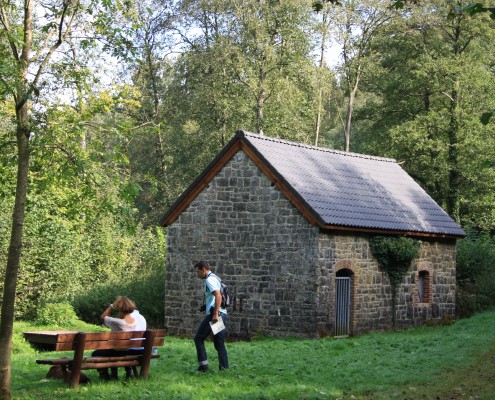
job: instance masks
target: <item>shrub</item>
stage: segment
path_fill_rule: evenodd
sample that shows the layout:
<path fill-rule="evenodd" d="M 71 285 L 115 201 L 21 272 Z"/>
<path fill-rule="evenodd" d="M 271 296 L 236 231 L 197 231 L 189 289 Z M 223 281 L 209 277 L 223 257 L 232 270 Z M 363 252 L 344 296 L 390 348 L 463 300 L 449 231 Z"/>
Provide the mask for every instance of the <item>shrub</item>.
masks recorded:
<path fill-rule="evenodd" d="M 107 284 L 94 287 L 90 289 L 83 294 L 76 296 L 73 303 L 79 318 L 86 322 L 99 325 L 101 322 L 100 315 L 108 305 L 112 303 L 117 296 L 122 295 L 126 296 L 136 302 L 137 307 L 141 314 L 145 317 L 150 328 L 158 328 L 163 326 L 164 310 L 164 297 L 165 275 L 164 267 L 158 271 L 141 277 L 134 277 L 130 280 L 111 282 Z"/>
<path fill-rule="evenodd" d="M 458 241 L 457 246 L 457 268 L 456 272 L 457 284 L 456 309 L 457 316 L 461 318 L 470 316 L 479 311 L 490 309 L 495 307 L 495 239 L 487 232 L 480 232 L 472 230 L 468 230 L 465 238 Z"/>
<path fill-rule="evenodd" d="M 388 273 L 393 290 L 401 283 L 404 276 L 409 268 L 412 261 L 418 254 L 421 243 L 420 241 L 405 237 L 397 237 L 377 236 L 370 239 L 369 243 L 372 254 L 377 260 L 380 267 Z"/>
<path fill-rule="evenodd" d="M 37 318 L 36 323 L 39 325 L 53 325 L 66 326 L 72 323 L 77 320 L 77 316 L 73 308 L 69 303 L 65 302 L 59 303 L 46 303 L 40 307 L 37 311 Z"/>
<path fill-rule="evenodd" d="M 397 293 L 398 288 L 411 264 L 412 260 L 418 255 L 421 242 L 407 237 L 376 236 L 369 239 L 369 245 L 373 256 L 377 259 L 379 266 L 387 273 L 390 280 L 392 299 L 392 321 L 394 328 L 396 323 L 395 312 Z"/>

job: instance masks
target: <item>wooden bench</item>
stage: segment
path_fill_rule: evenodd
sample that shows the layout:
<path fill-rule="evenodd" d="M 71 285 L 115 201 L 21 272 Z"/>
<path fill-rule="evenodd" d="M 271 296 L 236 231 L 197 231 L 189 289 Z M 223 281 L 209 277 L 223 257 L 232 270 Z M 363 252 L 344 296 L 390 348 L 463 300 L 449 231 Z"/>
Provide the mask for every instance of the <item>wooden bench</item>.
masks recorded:
<path fill-rule="evenodd" d="M 140 369 L 139 377 L 147 380 L 151 359 L 161 357 L 157 354 L 152 354 L 153 347 L 163 345 L 166 330 L 147 330 L 145 331 L 113 332 L 95 332 L 61 333 L 56 335 L 54 351 L 74 351 L 74 358 L 44 359 L 36 360 L 37 364 L 60 365 L 65 380 L 72 388 L 76 388 L 79 384 L 81 370 L 117 367 L 133 367 L 136 375 L 138 365 Z M 126 349 L 144 347 L 143 354 L 106 357 L 84 357 L 84 350 L 109 349 Z"/>

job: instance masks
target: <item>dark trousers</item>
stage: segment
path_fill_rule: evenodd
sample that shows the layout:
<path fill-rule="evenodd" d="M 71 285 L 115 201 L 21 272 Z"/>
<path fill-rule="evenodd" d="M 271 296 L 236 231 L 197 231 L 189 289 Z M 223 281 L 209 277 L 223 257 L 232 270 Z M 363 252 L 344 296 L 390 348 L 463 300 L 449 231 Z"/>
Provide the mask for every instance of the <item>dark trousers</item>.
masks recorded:
<path fill-rule="evenodd" d="M 212 336 L 212 331 L 209 323 L 212 319 L 212 314 L 208 314 L 205 319 L 201 322 L 194 337 L 194 340 L 196 348 L 198 361 L 200 366 L 208 365 L 206 349 L 204 342 L 207 337 L 211 334 Z M 219 365 L 219 369 L 228 369 L 229 367 L 227 351 L 225 345 L 225 337 L 226 329 L 213 336 L 214 346 L 218 354 Z M 220 314 L 225 325 L 227 321 L 227 315 L 223 313 Z"/>
<path fill-rule="evenodd" d="M 143 354 L 144 349 L 134 349 L 124 350 L 104 349 L 96 350 L 92 352 L 92 357 L 108 357 L 117 356 L 134 355 L 138 355 Z M 100 376 L 109 376 L 108 368 L 99 368 L 97 370 Z M 111 376 L 114 380 L 118 378 L 118 368 L 112 366 L 111 371 Z M 124 367 L 126 372 L 126 376 L 129 377 L 133 376 L 134 374 L 132 367 Z"/>
<path fill-rule="evenodd" d="M 127 355 L 127 350 L 102 349 L 99 349 L 92 352 L 92 356 L 95 357 L 106 357 L 119 356 L 123 356 Z M 108 368 L 99 368 L 97 370 L 101 377 L 102 376 L 109 376 L 108 372 Z M 113 367 L 111 369 L 111 374 L 112 378 L 116 379 L 118 376 L 118 369 Z"/>

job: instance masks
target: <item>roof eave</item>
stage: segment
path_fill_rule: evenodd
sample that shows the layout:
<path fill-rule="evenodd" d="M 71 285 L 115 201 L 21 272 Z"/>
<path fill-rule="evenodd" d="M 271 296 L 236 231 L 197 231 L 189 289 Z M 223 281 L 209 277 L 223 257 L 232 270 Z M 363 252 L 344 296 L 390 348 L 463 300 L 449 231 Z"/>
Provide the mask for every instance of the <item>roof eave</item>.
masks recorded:
<path fill-rule="evenodd" d="M 389 230 L 377 228 L 365 227 L 350 226 L 338 225 L 324 224 L 321 228 L 322 230 L 333 231 L 346 231 L 359 232 L 371 234 L 395 235 L 419 237 L 435 238 L 448 239 L 460 239 L 464 238 L 467 234 L 452 234 L 444 233 L 424 232 L 416 231 L 394 230 Z"/>

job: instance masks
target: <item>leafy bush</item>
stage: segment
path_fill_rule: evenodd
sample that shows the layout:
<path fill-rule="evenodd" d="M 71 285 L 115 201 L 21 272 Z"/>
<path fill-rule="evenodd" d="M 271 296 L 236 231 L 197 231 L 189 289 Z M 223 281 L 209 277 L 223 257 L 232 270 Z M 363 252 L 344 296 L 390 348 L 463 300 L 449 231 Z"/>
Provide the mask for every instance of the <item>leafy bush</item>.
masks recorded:
<path fill-rule="evenodd" d="M 369 243 L 372 254 L 377 260 L 380 267 L 388 273 L 393 290 L 400 284 L 412 261 L 418 254 L 421 243 L 420 241 L 405 237 L 376 236 L 370 239 Z"/>
<path fill-rule="evenodd" d="M 77 316 L 73 308 L 70 304 L 66 302 L 60 303 L 47 303 L 40 307 L 37 312 L 37 319 L 36 323 L 39 325 L 54 325 L 67 326 L 76 320 L 77 320 Z"/>
<path fill-rule="evenodd" d="M 133 277 L 128 280 L 123 280 L 111 282 L 107 284 L 94 287 L 90 289 L 83 294 L 76 296 L 73 303 L 79 318 L 86 322 L 94 324 L 101 324 L 100 315 L 108 305 L 112 303 L 117 296 L 124 295 L 136 302 L 137 307 L 141 314 L 145 317 L 150 328 L 163 327 L 164 306 L 165 268 L 161 268 L 160 270 L 142 277 Z"/>
<path fill-rule="evenodd" d="M 456 304 L 457 316 L 461 318 L 470 316 L 479 311 L 490 309 L 495 307 L 495 239 L 487 232 L 479 232 L 472 230 L 468 230 L 467 235 L 464 239 L 459 240 L 457 244 L 457 293 Z"/>
<path fill-rule="evenodd" d="M 412 260 L 417 256 L 421 245 L 420 241 L 405 237 L 376 236 L 369 239 L 369 244 L 372 254 L 377 260 L 379 265 L 388 275 L 390 280 L 392 297 L 392 323 L 395 328 L 396 316 L 395 312 L 397 293 L 398 288 L 411 264 Z"/>

